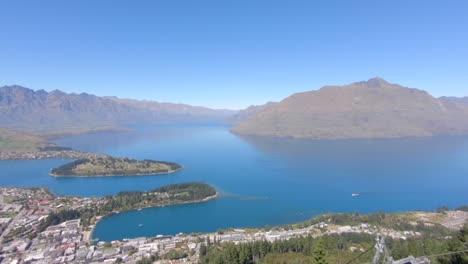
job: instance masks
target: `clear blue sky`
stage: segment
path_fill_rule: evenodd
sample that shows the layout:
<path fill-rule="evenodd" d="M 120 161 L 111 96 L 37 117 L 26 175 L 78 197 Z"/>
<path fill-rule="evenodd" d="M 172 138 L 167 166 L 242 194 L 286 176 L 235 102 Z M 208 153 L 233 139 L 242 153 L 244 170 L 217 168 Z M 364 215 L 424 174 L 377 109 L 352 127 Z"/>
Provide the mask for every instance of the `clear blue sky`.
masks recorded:
<path fill-rule="evenodd" d="M 267 101 L 278 101 L 296 92 L 318 89 L 325 84 L 345 84 L 378 76 L 392 82 L 429 91 L 432 95 L 468 95 L 468 1 L 366 0 L 319 1 L 305 0 L 152 0 L 127 1 L 113 0 L 41 1 L 3 0 L 0 4 L 0 85 L 18 84 L 34 89 L 59 90 L 171 102 L 180 102 L 219 108 L 242 108 L 251 104 L 261 104 Z"/>

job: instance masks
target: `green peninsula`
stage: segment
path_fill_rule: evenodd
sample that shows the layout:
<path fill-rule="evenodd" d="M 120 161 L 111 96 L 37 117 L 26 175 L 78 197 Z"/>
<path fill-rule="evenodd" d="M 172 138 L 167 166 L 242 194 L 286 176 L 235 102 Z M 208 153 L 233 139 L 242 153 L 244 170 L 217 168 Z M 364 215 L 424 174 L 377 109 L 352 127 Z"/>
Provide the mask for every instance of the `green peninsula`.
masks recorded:
<path fill-rule="evenodd" d="M 104 197 L 106 204 L 99 208 L 99 215 L 105 215 L 117 211 L 125 211 L 129 210 L 169 205 L 173 205 L 187 203 L 191 203 L 207 201 L 216 198 L 218 194 L 215 188 L 208 184 L 201 182 L 189 182 L 185 183 L 171 184 L 147 191 L 126 191 L 120 192 L 116 195 L 108 195 Z"/>
<path fill-rule="evenodd" d="M 94 198 L 92 205 L 78 209 L 65 206 L 58 211 L 52 214 L 39 225 L 38 231 L 45 230 L 48 226 L 58 224 L 70 220 L 79 218 L 84 226 L 96 224 L 99 219 L 113 214 L 131 210 L 139 210 L 145 208 L 167 206 L 180 204 L 204 202 L 217 198 L 219 195 L 215 188 L 208 184 L 201 182 L 189 182 L 185 183 L 171 184 L 147 191 L 124 191 L 114 195 L 107 195 L 101 198 Z M 64 199 L 65 197 L 58 196 L 53 199 Z M 68 202 L 60 201 L 63 204 L 68 204 Z"/>
<path fill-rule="evenodd" d="M 99 156 L 97 157 L 93 157 L 81 159 L 71 162 L 51 170 L 50 175 L 57 177 L 90 177 L 113 176 L 145 175 L 162 174 L 173 173 L 182 168 L 182 166 L 176 163 L 162 161 L 144 160 L 137 160 L 129 158 L 120 158 L 109 156 Z"/>

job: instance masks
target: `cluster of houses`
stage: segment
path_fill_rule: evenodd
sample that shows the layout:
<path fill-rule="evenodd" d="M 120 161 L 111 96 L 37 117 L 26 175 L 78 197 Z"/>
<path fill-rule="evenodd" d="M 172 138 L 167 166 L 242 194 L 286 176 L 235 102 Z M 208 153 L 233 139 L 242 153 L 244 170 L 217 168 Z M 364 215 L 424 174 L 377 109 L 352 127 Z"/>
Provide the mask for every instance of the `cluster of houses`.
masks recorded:
<path fill-rule="evenodd" d="M 49 159 L 54 158 L 71 159 L 77 159 L 88 158 L 92 157 L 103 156 L 102 154 L 98 154 L 83 152 L 75 150 L 69 150 L 63 149 L 65 150 L 52 150 L 42 151 L 20 152 L 0 152 L 0 160 L 26 160 Z"/>
<path fill-rule="evenodd" d="M 331 225 L 325 222 L 320 222 L 322 223 L 315 224 L 305 228 L 286 230 L 283 229 L 279 230 L 272 230 L 265 232 L 247 233 L 241 229 L 235 229 L 231 234 L 219 235 L 216 234 L 212 235 L 211 239 L 217 239 L 218 241 L 239 243 L 264 240 L 272 242 L 276 240 L 288 240 L 292 238 L 309 235 L 316 237 L 322 236 L 328 234 L 357 233 L 364 233 L 374 235 L 382 235 L 396 239 L 401 239 L 405 240 L 411 237 L 420 237 L 422 233 L 411 231 L 397 231 L 389 229 L 384 229 L 364 223 L 356 226 L 341 226 Z"/>
<path fill-rule="evenodd" d="M 153 238 L 142 238 L 126 239 L 122 241 L 102 242 L 95 244 L 89 242 L 81 225 L 79 220 L 72 220 L 53 226 L 49 227 L 35 238 L 30 241 L 22 240 L 17 240 L 7 248 L 3 248 L 2 263 L 24 263 L 37 264 L 60 263 L 113 263 L 117 262 L 130 263 L 134 263 L 143 258 L 158 254 L 163 255 L 172 250 L 181 250 L 189 252 L 193 252 L 198 251 L 198 245 L 199 239 L 195 237 L 180 235 L 174 236 L 160 236 Z"/>
<path fill-rule="evenodd" d="M 27 239 L 32 233 L 35 233 L 42 220 L 46 219 L 49 215 L 62 209 L 73 209 L 78 210 L 104 202 L 102 198 L 92 198 L 70 197 L 53 196 L 45 188 L 18 188 L 0 187 L 0 243 L 4 246 L 8 246 L 9 240 Z"/>
<path fill-rule="evenodd" d="M 144 257 L 148 257 L 155 254 L 162 255 L 172 250 L 198 252 L 197 244 L 198 238 L 185 236 L 181 234 L 176 236 L 158 236 L 154 238 L 146 238 L 126 239 L 122 241 L 102 242 L 95 244 L 90 241 L 90 231 L 88 226 L 82 226 L 79 219 L 69 221 L 49 227 L 34 237 L 27 236 L 36 231 L 42 220 L 52 213 L 64 209 L 70 209 L 79 210 L 91 206 L 95 206 L 105 202 L 102 198 L 63 197 L 51 195 L 45 188 L 18 188 L 0 187 L 0 230 L 6 232 L 1 234 L 0 247 L 0 263 L 88 263 L 109 263 L 120 262 L 133 263 Z"/>

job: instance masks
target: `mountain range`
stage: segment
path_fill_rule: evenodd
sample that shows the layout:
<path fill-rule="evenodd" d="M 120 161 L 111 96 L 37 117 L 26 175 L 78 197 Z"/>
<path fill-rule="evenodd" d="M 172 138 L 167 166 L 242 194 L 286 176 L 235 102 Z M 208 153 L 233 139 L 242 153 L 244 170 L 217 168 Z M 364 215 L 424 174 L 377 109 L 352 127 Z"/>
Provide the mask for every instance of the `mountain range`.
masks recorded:
<path fill-rule="evenodd" d="M 50 136 L 65 134 L 72 134 L 110 129 L 123 129 L 124 126 L 142 124 L 199 123 L 217 122 L 234 126 L 231 130 L 235 134 L 248 135 L 326 139 L 367 138 L 388 138 L 414 136 L 424 136 L 468 134 L 468 98 L 445 97 L 435 98 L 424 91 L 390 83 L 380 78 L 374 78 L 367 81 L 359 82 L 343 86 L 326 86 L 318 90 L 294 94 L 278 103 L 270 102 L 263 105 L 255 105 L 239 111 L 213 109 L 183 104 L 163 103 L 147 100 L 123 99 L 111 96 L 101 97 L 85 93 L 67 93 L 57 90 L 49 92 L 42 90 L 36 91 L 16 85 L 0 87 L 0 127 L 41 135 Z"/>
<path fill-rule="evenodd" d="M 124 125 L 143 124 L 186 123 L 219 122 L 236 113 L 236 111 L 228 110 L 219 110 L 182 104 L 162 103 L 147 100 L 143 101 L 113 97 L 101 97 L 85 93 L 77 94 L 73 93 L 69 94 L 58 90 L 47 92 L 43 90 L 36 91 L 16 85 L 0 87 L 0 127 L 10 128 L 23 131 L 45 134 L 96 129 L 107 127 L 113 128 Z"/>
<path fill-rule="evenodd" d="M 388 138 L 418 136 L 453 135 L 468 134 L 468 106 L 454 100 L 441 99 L 435 98 L 423 90 L 409 88 L 396 84 L 392 84 L 380 78 L 374 78 L 367 81 L 359 82 L 343 86 L 326 86 L 316 91 L 293 94 L 280 102 L 270 106 L 241 122 L 230 131 L 243 135 L 248 135 L 326 139 L 371 138 Z"/>

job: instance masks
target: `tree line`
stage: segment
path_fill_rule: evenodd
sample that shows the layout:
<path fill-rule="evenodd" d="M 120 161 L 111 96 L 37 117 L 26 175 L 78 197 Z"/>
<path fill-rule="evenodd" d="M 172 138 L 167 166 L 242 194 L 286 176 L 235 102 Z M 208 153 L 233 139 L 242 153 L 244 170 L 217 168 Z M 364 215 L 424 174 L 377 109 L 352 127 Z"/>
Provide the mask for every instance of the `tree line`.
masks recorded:
<path fill-rule="evenodd" d="M 418 256 L 424 256 L 440 254 L 450 252 L 454 252 L 468 250 L 468 224 L 451 237 L 431 237 L 418 239 L 396 240 L 387 239 L 386 242 L 391 254 L 394 259 L 399 259 L 407 257 L 410 255 L 417 257 Z M 456 254 L 432 258 L 433 264 L 468 264 L 468 254 L 464 253 L 465 254 Z"/>
<path fill-rule="evenodd" d="M 358 263 L 370 263 L 375 253 L 374 245 L 376 240 L 374 235 L 358 233 L 343 233 L 323 236 L 319 238 L 308 236 L 270 242 L 266 240 L 239 244 L 229 243 L 222 244 L 218 241 L 207 241 L 200 246 L 200 264 L 207 264 L 313 264 L 336 263 L 345 263 L 358 256 L 366 249 L 372 249 L 367 253 L 359 257 Z M 463 229 L 449 237 L 440 237 L 412 238 L 404 240 L 386 238 L 386 242 L 390 255 L 396 260 L 405 258 L 411 255 L 416 257 L 468 250 L 468 224 Z M 435 264 L 468 264 L 468 253 L 434 257 L 430 260 Z"/>
<path fill-rule="evenodd" d="M 350 247 L 359 245 L 359 247 L 372 247 L 375 237 L 368 234 L 347 233 L 339 235 L 327 235 L 319 238 L 315 238 L 311 236 L 304 236 L 287 240 L 276 240 L 272 242 L 265 240 L 238 244 L 230 243 L 226 243 L 220 244 L 219 241 L 208 241 L 200 246 L 200 263 L 205 264 L 252 264 L 256 263 L 291 264 L 299 263 L 308 264 L 316 264 L 334 263 L 339 259 L 344 261 L 352 259 L 361 253 L 359 250 L 351 251 Z M 362 258 L 367 261 L 372 261 L 372 254 L 369 255 Z"/>

